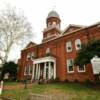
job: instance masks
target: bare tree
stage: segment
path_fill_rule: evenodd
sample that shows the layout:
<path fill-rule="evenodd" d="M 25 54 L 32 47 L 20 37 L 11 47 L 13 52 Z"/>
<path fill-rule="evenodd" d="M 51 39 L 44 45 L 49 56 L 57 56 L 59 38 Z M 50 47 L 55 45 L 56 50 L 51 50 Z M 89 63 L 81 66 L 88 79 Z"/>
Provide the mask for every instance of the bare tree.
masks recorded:
<path fill-rule="evenodd" d="M 7 61 L 9 53 L 12 48 L 13 44 L 23 43 L 29 39 L 32 35 L 32 28 L 30 24 L 27 20 L 27 18 L 22 15 L 23 14 L 19 12 L 13 7 L 7 7 L 6 9 L 1 11 L 0 16 L 0 59 L 2 62 L 3 63 Z"/>

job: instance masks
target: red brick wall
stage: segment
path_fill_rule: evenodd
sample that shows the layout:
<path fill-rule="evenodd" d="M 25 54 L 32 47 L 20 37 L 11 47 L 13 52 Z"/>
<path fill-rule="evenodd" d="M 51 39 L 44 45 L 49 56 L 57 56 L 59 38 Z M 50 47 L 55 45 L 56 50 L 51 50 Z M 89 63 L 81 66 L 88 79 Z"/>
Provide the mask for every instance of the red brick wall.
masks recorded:
<path fill-rule="evenodd" d="M 88 80 L 88 79 L 92 81 L 94 81 L 94 76 L 92 71 L 92 67 L 91 64 L 86 65 L 86 72 L 79 73 L 76 66 L 74 66 L 74 73 L 70 73 L 70 75 L 67 71 L 67 67 L 66 62 L 67 59 L 71 58 L 75 59 L 77 51 L 76 52 L 75 45 L 75 41 L 76 39 L 80 39 L 82 43 L 86 43 L 91 39 L 97 39 L 99 38 L 100 40 L 100 29 L 96 27 L 98 26 L 95 26 L 85 29 L 75 32 L 72 33 L 59 38 L 48 42 L 46 43 L 41 44 L 29 49 L 23 50 L 21 56 L 21 68 L 24 69 L 24 67 L 25 67 L 27 63 L 26 58 L 27 53 L 33 51 L 36 53 L 38 58 L 44 57 L 45 55 L 46 49 L 49 47 L 51 51 L 51 55 L 53 55 L 56 59 L 56 63 L 57 77 L 62 81 L 67 80 L 65 79 L 72 81 L 76 80 L 83 81 Z M 68 53 L 66 51 L 66 43 L 67 41 L 71 41 L 72 43 L 72 52 Z M 25 76 L 23 75 L 24 71 L 23 70 L 19 71 L 21 72 L 20 77 L 22 78 Z"/>

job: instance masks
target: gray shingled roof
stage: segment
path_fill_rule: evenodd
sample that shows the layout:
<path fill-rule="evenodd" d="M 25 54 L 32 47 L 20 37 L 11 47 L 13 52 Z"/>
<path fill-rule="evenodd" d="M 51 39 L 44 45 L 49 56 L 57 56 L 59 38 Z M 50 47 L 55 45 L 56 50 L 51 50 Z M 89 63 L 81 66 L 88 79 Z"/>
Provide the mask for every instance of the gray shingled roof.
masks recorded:
<path fill-rule="evenodd" d="M 54 17 L 58 18 L 59 19 L 60 19 L 59 15 L 56 11 L 53 11 L 49 12 L 49 13 L 47 18 Z"/>

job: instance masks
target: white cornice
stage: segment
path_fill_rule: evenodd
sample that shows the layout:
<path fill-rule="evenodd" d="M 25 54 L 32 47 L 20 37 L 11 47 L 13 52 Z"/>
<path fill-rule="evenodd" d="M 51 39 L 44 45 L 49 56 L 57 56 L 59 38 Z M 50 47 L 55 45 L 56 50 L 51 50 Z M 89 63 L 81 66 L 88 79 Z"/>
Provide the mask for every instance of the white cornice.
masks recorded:
<path fill-rule="evenodd" d="M 51 41 L 54 40 L 55 40 L 68 35 L 71 34 L 72 34 L 79 31 L 90 28 L 91 27 L 98 25 L 100 25 L 100 22 L 98 22 L 90 26 L 84 27 L 80 29 L 74 30 L 70 32 L 66 33 L 68 34 L 63 34 L 63 31 L 60 36 L 59 34 L 59 36 L 49 40 L 41 43 L 41 44 L 34 45 L 33 47 L 38 46 Z M 24 49 L 25 50 L 28 48 Z M 22 51 L 23 51 L 23 50 L 22 49 Z"/>

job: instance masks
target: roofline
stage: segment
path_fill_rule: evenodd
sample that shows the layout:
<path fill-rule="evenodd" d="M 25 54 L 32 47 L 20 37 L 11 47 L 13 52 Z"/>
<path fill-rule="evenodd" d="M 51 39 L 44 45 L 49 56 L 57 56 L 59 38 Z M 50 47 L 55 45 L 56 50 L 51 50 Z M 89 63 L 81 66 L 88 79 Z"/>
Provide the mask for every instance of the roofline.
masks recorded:
<path fill-rule="evenodd" d="M 90 28 L 91 27 L 93 27 L 97 25 L 100 25 L 100 22 L 98 22 L 96 23 L 91 25 L 83 28 L 72 31 L 67 33 L 68 34 L 60 35 L 60 36 L 49 40 L 41 43 L 41 44 L 34 45 L 33 47 L 38 46 L 45 43 L 50 42 L 50 41 L 58 39 L 65 36 L 79 31 Z M 20 50 L 22 51 L 26 50 L 27 48 L 24 49 L 24 50 Z M 31 48 L 31 47 L 30 46 L 30 48 Z"/>
<path fill-rule="evenodd" d="M 70 25 L 66 27 L 62 33 L 62 34 L 66 32 L 65 31 L 69 29 L 71 26 L 74 27 L 85 28 L 86 26 L 81 25 L 69 24 Z"/>

